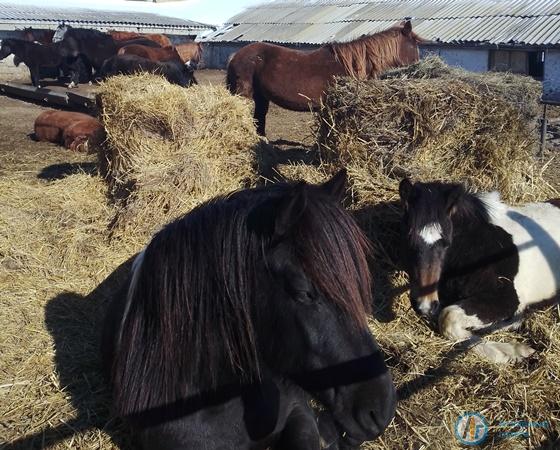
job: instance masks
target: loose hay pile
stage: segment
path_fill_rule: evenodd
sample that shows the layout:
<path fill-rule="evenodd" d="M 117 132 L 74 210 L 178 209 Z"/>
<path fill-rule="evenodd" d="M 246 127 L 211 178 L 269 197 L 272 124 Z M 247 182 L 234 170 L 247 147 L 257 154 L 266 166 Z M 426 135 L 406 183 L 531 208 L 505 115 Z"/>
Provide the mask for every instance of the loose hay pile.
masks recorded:
<path fill-rule="evenodd" d="M 490 337 L 496 340 L 523 340 L 537 349 L 538 356 L 516 367 L 498 367 L 456 347 L 433 332 L 412 311 L 408 298 L 406 277 L 399 269 L 399 223 L 398 184 L 405 175 L 417 180 L 434 179 L 465 182 L 474 190 L 499 190 L 506 201 L 514 203 L 544 199 L 559 195 L 545 180 L 534 157 L 536 118 L 538 111 L 539 84 L 529 79 L 508 74 L 473 74 L 448 67 L 435 57 L 389 74 L 384 79 L 362 82 L 340 78 L 327 93 L 322 107 L 316 116 L 317 140 L 321 163 L 318 167 L 291 163 L 277 169 L 287 179 L 303 178 L 315 182 L 324 179 L 341 167 L 347 167 L 350 177 L 350 206 L 372 240 L 374 255 L 372 266 L 375 279 L 375 319 L 369 325 L 389 359 L 401 398 L 396 419 L 379 441 L 365 447 L 373 449 L 459 448 L 454 432 L 454 421 L 465 411 L 481 412 L 490 423 L 487 448 L 511 449 L 536 448 L 546 442 L 552 449 L 560 431 L 560 309 L 555 307 L 535 315 L 516 333 L 501 332 Z M 508 437 L 507 433 L 520 429 L 499 425 L 505 421 L 548 421 L 551 427 L 530 429 L 530 437 Z"/>
<path fill-rule="evenodd" d="M 108 138 L 100 154 L 100 159 L 110 186 L 110 196 L 117 202 L 118 210 L 113 226 L 132 234 L 148 235 L 164 224 L 209 198 L 253 184 L 256 178 L 254 174 L 254 149 L 259 142 L 251 116 L 249 103 L 232 95 L 222 86 L 196 86 L 186 89 L 169 83 L 162 78 L 151 74 L 141 74 L 133 76 L 119 76 L 110 78 L 100 88 L 101 119 L 106 129 Z"/>
<path fill-rule="evenodd" d="M 24 171 L 13 171 L 0 177 L 0 283 L 2 287 L 0 325 L 0 442 L 18 442 L 13 448 L 112 448 L 110 437 L 92 425 L 114 427 L 108 423 L 108 404 L 99 365 L 98 332 L 103 310 L 100 297 L 89 293 L 137 249 L 109 242 L 107 228 L 113 212 L 106 202 L 106 186 L 102 179 L 83 173 L 74 174 L 59 180 L 46 182 L 38 179 L 28 165 Z M 49 160 L 42 151 L 40 165 Z M 59 155 L 60 149 L 54 149 L 53 154 Z M 85 158 L 73 153 L 72 158 Z"/>

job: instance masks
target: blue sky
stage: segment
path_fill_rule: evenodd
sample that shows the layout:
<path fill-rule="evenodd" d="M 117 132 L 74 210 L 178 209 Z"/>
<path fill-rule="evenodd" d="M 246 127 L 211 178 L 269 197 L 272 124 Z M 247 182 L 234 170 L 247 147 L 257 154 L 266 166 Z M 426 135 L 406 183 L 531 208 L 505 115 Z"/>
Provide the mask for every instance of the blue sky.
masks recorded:
<path fill-rule="evenodd" d="M 133 11 L 151 12 L 163 15 L 193 20 L 206 23 L 218 25 L 222 23 L 248 6 L 264 2 L 264 0 L 188 0 L 159 3 L 155 3 L 140 1 L 108 0 L 2 0 L 2 2 L 21 4 L 29 4 L 39 6 L 68 7 L 69 6 L 81 7 L 91 9 L 103 9 Z"/>

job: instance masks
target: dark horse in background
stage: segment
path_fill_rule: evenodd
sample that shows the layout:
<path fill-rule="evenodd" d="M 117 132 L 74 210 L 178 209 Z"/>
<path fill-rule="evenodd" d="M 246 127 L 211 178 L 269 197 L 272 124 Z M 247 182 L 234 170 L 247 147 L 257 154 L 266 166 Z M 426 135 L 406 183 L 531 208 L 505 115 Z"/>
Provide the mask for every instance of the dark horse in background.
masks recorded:
<path fill-rule="evenodd" d="M 61 55 L 58 44 L 41 44 L 21 39 L 3 39 L 0 48 L 0 60 L 1 60 L 14 53 L 14 63 L 17 65 L 22 62 L 26 64 L 29 69 L 32 84 L 36 87 L 41 87 L 40 80 L 41 79 L 40 72 L 40 68 L 52 68 L 56 74 L 62 66 L 65 60 Z"/>
<path fill-rule="evenodd" d="M 112 37 L 97 30 L 89 29 L 74 28 L 68 25 L 62 25 L 57 28 L 52 40 L 59 45 L 60 53 L 63 57 L 69 59 L 71 81 L 68 87 L 70 88 L 75 86 L 79 83 L 77 61 L 81 58 L 86 60 L 93 69 L 98 73 L 104 61 L 117 53 L 118 49 Z"/>
<path fill-rule="evenodd" d="M 459 184 L 435 182 L 413 184 L 406 178 L 401 182 L 399 190 L 405 212 L 403 219 L 405 246 L 404 260 L 410 279 L 412 306 L 416 312 L 437 324 L 441 333 L 447 338 L 468 343 L 475 352 L 497 363 L 517 362 L 531 355 L 535 351 L 523 343 L 485 341 L 477 332 L 486 334 L 494 328 L 519 327 L 523 315 L 528 311 L 558 300 L 557 295 L 560 290 L 560 207 L 547 202 L 510 206 L 502 202 L 498 192 L 472 193 Z"/>
<path fill-rule="evenodd" d="M 394 417 L 397 395 L 383 356 L 367 326 L 366 316 L 372 303 L 367 240 L 349 213 L 339 205 L 345 191 L 346 174 L 342 171 L 323 185 L 281 184 L 245 190 L 211 200 L 163 228 L 136 258 L 128 281 L 109 308 L 104 335 L 104 356 L 112 387 L 115 412 L 129 421 L 144 449 L 261 450 L 269 447 L 278 450 L 320 450 L 320 433 L 329 449 L 353 448 L 380 435 Z M 309 393 L 326 408 L 318 423 L 309 403 Z"/>
<path fill-rule="evenodd" d="M 234 54 L 228 65 L 227 74 L 227 86 L 232 93 L 241 95 L 254 100 L 255 106 L 254 116 L 257 122 L 257 130 L 260 135 L 265 135 L 265 121 L 270 101 L 289 110 L 304 111 L 317 107 L 327 86 L 335 76 L 349 75 L 359 79 L 375 77 L 385 70 L 410 64 L 417 61 L 419 57 L 418 44 L 423 41 L 413 31 L 409 20 L 387 30 L 346 43 L 331 43 L 312 51 L 299 51 L 272 44 L 259 42 L 247 45 Z"/>
<path fill-rule="evenodd" d="M 122 41 L 117 43 L 110 35 L 93 29 L 88 29 L 76 28 L 63 24 L 58 27 L 53 37 L 53 42 L 58 43 L 61 56 L 69 59 L 71 77 L 70 88 L 76 86 L 79 82 L 78 76 L 79 70 L 78 62 L 85 59 L 97 76 L 104 61 L 116 55 L 121 46 L 129 44 L 140 44 L 155 47 L 159 46 L 157 43 L 147 39 L 137 39 L 130 41 Z"/>
<path fill-rule="evenodd" d="M 162 75 L 171 83 L 186 87 L 190 86 L 197 83 L 192 70 L 180 61 L 175 60 L 167 61 L 155 61 L 132 54 L 117 54 L 104 62 L 99 72 L 99 76 L 101 79 L 120 74 L 132 74 L 146 72 Z"/>
<path fill-rule="evenodd" d="M 22 30 L 23 34 L 23 39 L 32 42 L 36 42 L 42 44 L 48 44 L 52 43 L 53 38 L 55 31 L 53 30 L 38 30 L 31 27 L 27 27 Z"/>

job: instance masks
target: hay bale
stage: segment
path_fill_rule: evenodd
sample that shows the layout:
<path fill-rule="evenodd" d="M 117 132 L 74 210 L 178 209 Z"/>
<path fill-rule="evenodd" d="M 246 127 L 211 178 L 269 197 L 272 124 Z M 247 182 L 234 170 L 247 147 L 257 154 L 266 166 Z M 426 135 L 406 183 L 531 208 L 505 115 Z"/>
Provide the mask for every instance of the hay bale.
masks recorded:
<path fill-rule="evenodd" d="M 542 90 L 539 82 L 530 77 L 511 73 L 497 72 L 490 72 L 478 73 L 467 71 L 461 68 L 449 66 L 440 58 L 434 55 L 430 55 L 412 65 L 388 71 L 382 75 L 380 79 L 427 79 L 442 78 L 452 80 L 460 80 L 474 87 L 481 93 L 488 93 L 494 95 L 498 95 L 509 103 L 518 108 L 525 120 L 535 122 L 542 110 L 539 100 Z"/>
<path fill-rule="evenodd" d="M 118 211 L 113 227 L 135 234 L 148 235 L 164 224 L 209 198 L 241 188 L 254 183 L 254 150 L 260 142 L 255 130 L 249 103 L 239 97 L 233 96 L 222 86 L 195 86 L 187 89 L 170 84 L 159 76 L 148 74 L 112 77 L 100 86 L 101 119 L 107 131 L 107 140 L 99 153 L 100 164 L 110 187 L 110 197 L 117 203 Z"/>

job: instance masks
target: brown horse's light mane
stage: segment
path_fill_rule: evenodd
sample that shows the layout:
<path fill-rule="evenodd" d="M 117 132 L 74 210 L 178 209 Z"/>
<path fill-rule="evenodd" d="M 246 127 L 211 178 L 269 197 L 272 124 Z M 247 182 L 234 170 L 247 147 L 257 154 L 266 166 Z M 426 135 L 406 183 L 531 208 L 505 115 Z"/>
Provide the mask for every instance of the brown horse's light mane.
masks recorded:
<path fill-rule="evenodd" d="M 363 79 L 375 77 L 387 69 L 399 66 L 405 63 L 399 60 L 399 38 L 402 34 L 403 26 L 399 25 L 377 33 L 370 35 L 363 36 L 353 41 L 342 43 L 331 43 L 326 45 L 333 51 L 335 58 L 343 67 L 347 74 L 357 79 Z M 422 41 L 414 32 L 410 32 L 410 37 L 418 42 Z"/>
<path fill-rule="evenodd" d="M 202 47 L 200 43 L 192 41 L 193 42 L 186 42 L 179 44 L 175 46 L 176 51 L 178 52 L 182 60 L 190 59 L 194 61 L 199 62 L 202 56 Z"/>

